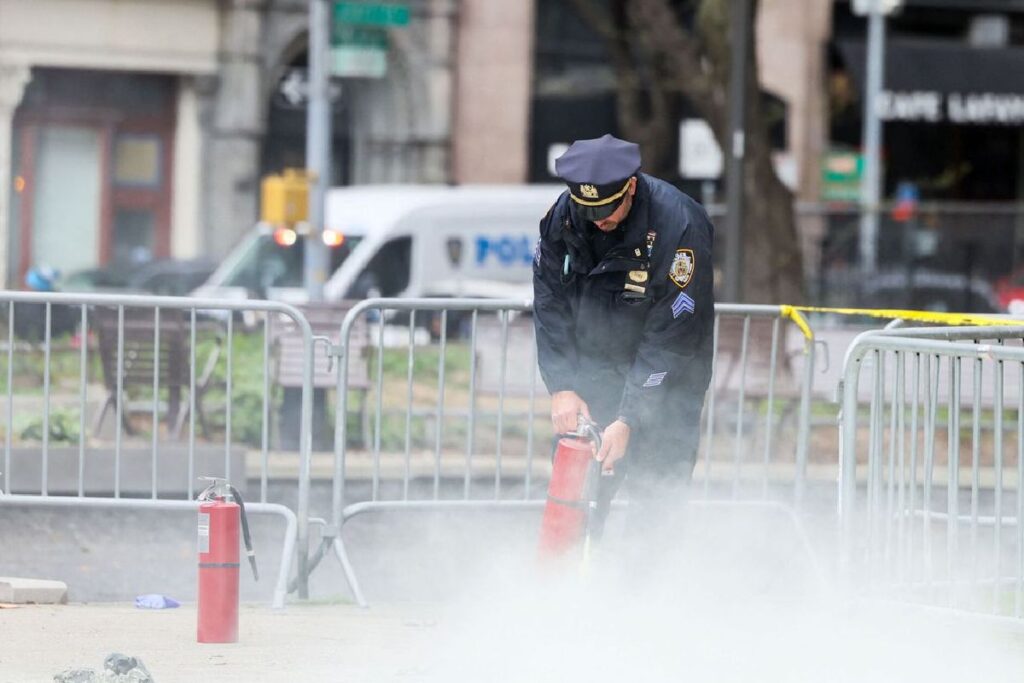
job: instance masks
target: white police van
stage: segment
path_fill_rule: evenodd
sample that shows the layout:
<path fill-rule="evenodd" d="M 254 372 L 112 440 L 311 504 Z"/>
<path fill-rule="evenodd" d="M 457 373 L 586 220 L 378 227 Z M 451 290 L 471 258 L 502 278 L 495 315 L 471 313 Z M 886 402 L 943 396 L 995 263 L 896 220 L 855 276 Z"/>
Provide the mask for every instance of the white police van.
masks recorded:
<path fill-rule="evenodd" d="M 528 298 L 532 295 L 531 264 L 541 218 L 565 188 L 557 185 L 461 186 L 401 185 L 367 185 L 331 189 L 327 195 L 324 240 L 330 248 L 331 265 L 324 291 L 326 301 L 365 298 L 370 296 Z M 303 287 L 303 239 L 290 230 L 260 226 L 247 236 L 194 294 L 198 296 L 236 299 L 263 298 L 301 303 L 306 297 Z"/>

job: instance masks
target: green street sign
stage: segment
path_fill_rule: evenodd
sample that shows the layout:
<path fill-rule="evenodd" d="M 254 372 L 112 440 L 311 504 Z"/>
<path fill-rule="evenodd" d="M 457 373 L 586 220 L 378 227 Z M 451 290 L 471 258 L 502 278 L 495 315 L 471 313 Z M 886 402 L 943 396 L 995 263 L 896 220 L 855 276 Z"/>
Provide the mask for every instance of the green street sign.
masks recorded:
<path fill-rule="evenodd" d="M 863 169 L 863 157 L 856 152 L 844 151 L 829 151 L 824 155 L 822 167 L 822 200 L 827 201 L 858 201 L 860 197 L 860 186 Z"/>
<path fill-rule="evenodd" d="M 408 5 L 350 2 L 335 2 L 333 6 L 333 20 L 335 25 L 342 24 L 383 27 L 408 26 L 410 19 L 410 11 Z"/>
<path fill-rule="evenodd" d="M 372 47 L 348 46 L 341 46 L 331 48 L 331 75 L 336 77 L 377 79 L 385 77 L 387 73 L 387 51 Z"/>
<path fill-rule="evenodd" d="M 331 38 L 331 47 L 341 47 L 345 46 L 374 48 L 385 50 L 389 49 L 389 40 L 387 30 L 382 28 L 345 24 L 336 24 L 332 27 Z"/>

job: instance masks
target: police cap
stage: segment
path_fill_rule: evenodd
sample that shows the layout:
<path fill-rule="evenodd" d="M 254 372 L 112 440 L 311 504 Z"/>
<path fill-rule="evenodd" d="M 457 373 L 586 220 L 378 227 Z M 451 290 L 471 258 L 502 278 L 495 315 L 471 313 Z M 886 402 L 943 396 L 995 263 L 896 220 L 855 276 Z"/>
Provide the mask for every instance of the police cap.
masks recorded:
<path fill-rule="evenodd" d="M 607 134 L 599 138 L 575 141 L 564 154 L 557 158 L 555 163 L 557 175 L 566 182 L 577 214 L 586 220 L 597 221 L 605 219 L 617 209 L 626 195 L 630 178 L 636 175 L 641 165 L 641 157 L 638 145 Z"/>

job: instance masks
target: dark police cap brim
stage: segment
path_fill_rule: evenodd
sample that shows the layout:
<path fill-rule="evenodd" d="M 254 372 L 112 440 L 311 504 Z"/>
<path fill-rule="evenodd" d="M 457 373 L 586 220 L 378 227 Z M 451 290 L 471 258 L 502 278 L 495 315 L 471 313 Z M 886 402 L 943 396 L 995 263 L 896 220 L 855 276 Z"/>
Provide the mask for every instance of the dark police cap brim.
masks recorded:
<path fill-rule="evenodd" d="M 608 204 L 596 206 L 588 206 L 580 204 L 574 201 L 569 201 L 577 215 L 584 220 L 595 222 L 606 219 L 620 207 L 626 195 L 621 198 Z"/>

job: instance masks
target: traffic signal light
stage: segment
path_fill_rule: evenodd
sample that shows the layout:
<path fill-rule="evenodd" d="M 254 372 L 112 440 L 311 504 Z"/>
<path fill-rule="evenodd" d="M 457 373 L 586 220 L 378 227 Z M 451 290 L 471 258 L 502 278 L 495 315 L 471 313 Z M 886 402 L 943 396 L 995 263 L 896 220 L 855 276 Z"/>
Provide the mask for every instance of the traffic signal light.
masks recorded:
<path fill-rule="evenodd" d="M 279 175 L 271 175 L 264 177 L 261 183 L 261 221 L 274 226 L 291 226 L 308 221 L 309 191 L 309 179 L 304 171 L 297 169 L 286 169 Z"/>

